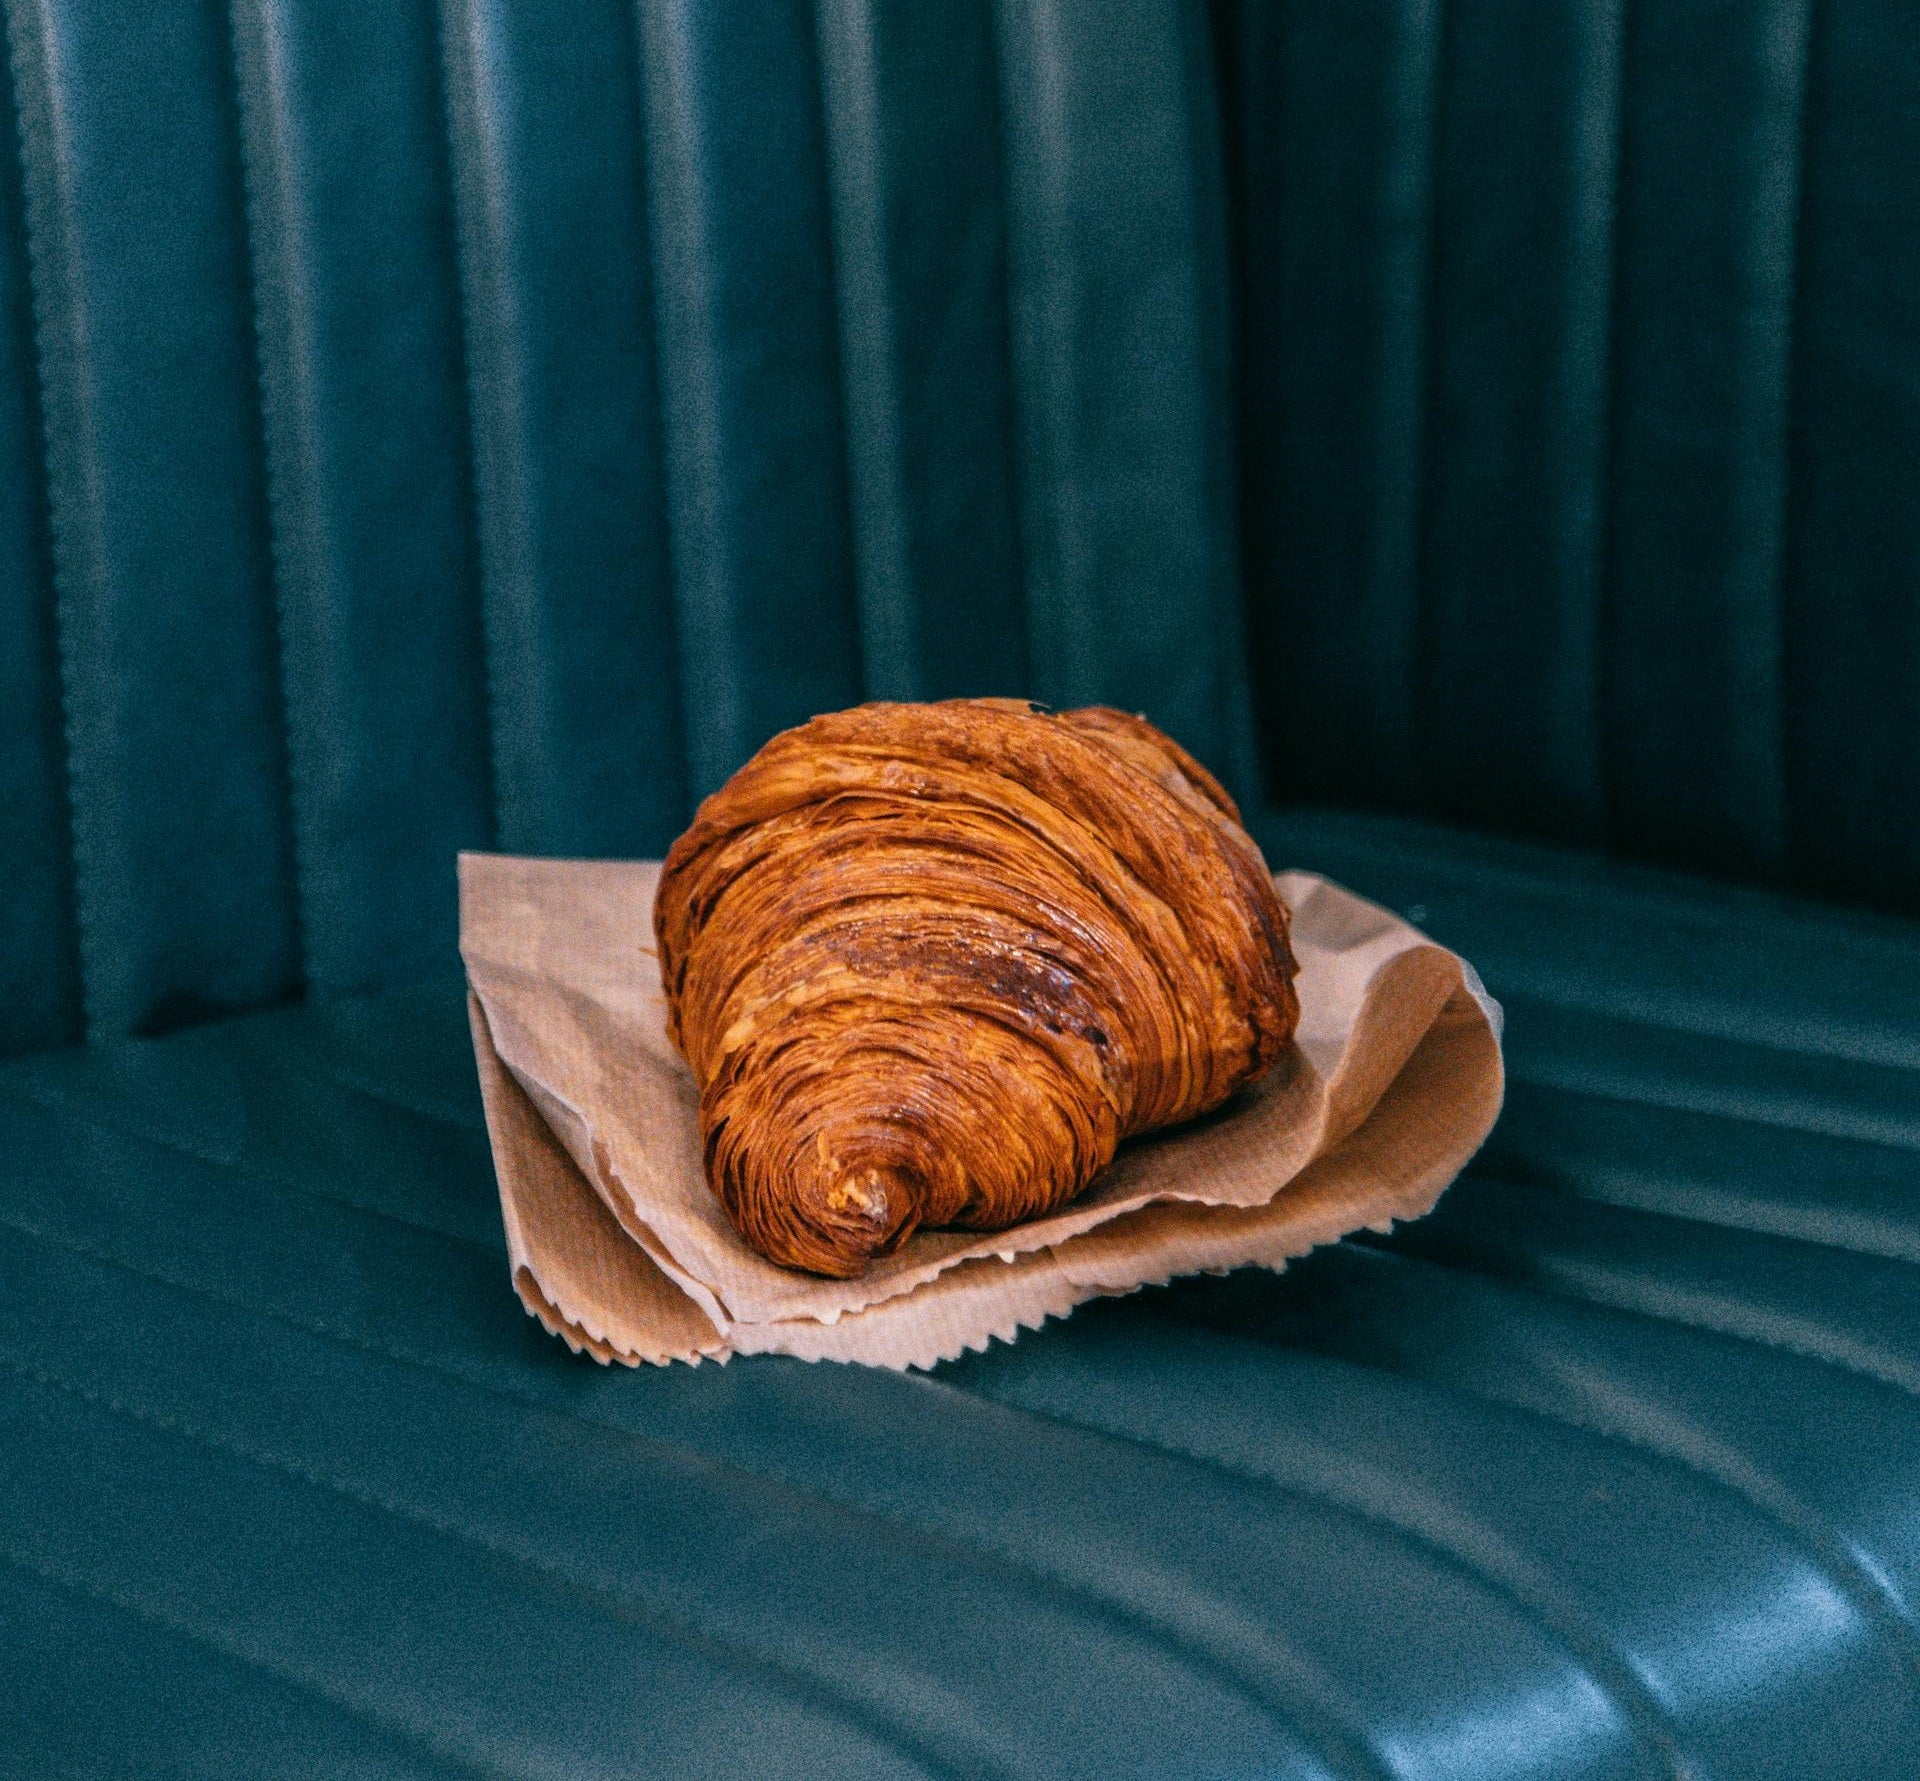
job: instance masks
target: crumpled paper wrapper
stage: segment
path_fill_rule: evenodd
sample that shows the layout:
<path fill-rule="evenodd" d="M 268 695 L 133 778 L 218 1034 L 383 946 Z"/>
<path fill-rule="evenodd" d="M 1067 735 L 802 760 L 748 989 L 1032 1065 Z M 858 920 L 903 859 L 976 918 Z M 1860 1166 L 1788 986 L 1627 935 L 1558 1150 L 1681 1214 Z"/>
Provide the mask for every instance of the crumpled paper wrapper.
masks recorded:
<path fill-rule="evenodd" d="M 1122 1294 L 1187 1273 L 1283 1263 L 1362 1226 L 1378 1230 L 1428 1211 L 1492 1127 L 1503 1098 L 1499 1013 L 1470 966 L 1388 911 L 1308 872 L 1283 872 L 1275 881 L 1292 914 L 1302 1016 L 1294 1049 L 1258 1084 L 1201 1121 L 1131 1141 L 1085 1196 L 1052 1214 L 997 1233 L 922 1231 L 856 1281 L 830 1280 L 778 1267 L 740 1239 L 704 1181 L 695 1083 L 668 1038 L 650 921 L 659 863 L 570 861 L 467 854 L 460 859 L 461 932 L 475 1045 L 516 1292 L 542 1325 L 598 1360 L 661 1364 L 767 1351 L 899 1368 L 926 1367 L 1036 1326 L 1094 1295 Z"/>

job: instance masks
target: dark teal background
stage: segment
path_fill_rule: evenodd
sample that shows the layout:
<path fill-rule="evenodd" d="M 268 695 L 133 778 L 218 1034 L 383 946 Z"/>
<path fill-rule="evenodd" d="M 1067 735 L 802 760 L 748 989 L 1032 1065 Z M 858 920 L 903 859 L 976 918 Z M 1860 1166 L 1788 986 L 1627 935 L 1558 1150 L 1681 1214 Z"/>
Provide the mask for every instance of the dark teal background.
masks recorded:
<path fill-rule="evenodd" d="M 1327 0 L 959 5 L 450 0 L 442 20 L 420 0 L 15 0 L 0 168 L 0 823 L 0 1048 L 19 1050 L 405 979 L 450 957 L 454 849 L 657 853 L 707 791 L 776 727 L 862 697 L 1012 691 L 1144 708 L 1256 798 L 1409 810 L 1910 909 L 1920 906 L 1920 297 L 1910 169 L 1920 158 L 1920 22 L 1890 0 L 1334 4 Z"/>
<path fill-rule="evenodd" d="M 1920 6 L 1860 0 L 0 0 L 0 1771 L 0 1777 L 1024 1777 L 1228 1781 L 1912 1781 L 1920 1772 L 1920 336 Z M 1386 901 L 1474 960 L 1507 1011 L 1508 1104 L 1490 1143 L 1429 1218 L 1265 1272 L 1178 1282 L 915 1375 L 785 1362 L 604 1371 L 541 1334 L 512 1296 L 454 949 L 456 849 L 648 855 L 771 730 L 852 700 L 993 691 L 1144 709 L 1229 779 L 1267 852 Z"/>
<path fill-rule="evenodd" d="M 1898 0 L 1490 0 L 1358 5 L 1223 3 L 1241 240 L 1243 509 L 1256 687 L 1272 795 L 1364 801 L 1913 910 L 1920 905 L 1920 208 L 1920 12 Z"/>
<path fill-rule="evenodd" d="M 0 144 L 0 450 L 5 450 L 5 820 L 0 1048 L 154 1030 L 298 996 L 376 987 L 451 960 L 455 849 L 658 854 L 711 789 L 775 729 L 864 697 L 1019 691 L 1143 707 L 1249 783 L 1230 401 L 1227 258 L 1216 92 L 1204 20 L 1167 4 L 967 7 L 516 0 L 286 0 L 24 0 L 10 9 L 12 129 Z"/>

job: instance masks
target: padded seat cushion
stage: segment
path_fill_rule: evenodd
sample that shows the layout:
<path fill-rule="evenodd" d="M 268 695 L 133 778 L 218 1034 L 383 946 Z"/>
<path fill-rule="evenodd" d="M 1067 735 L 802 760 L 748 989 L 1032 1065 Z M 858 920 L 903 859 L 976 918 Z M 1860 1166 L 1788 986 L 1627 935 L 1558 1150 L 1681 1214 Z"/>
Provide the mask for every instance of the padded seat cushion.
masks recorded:
<path fill-rule="evenodd" d="M 1407 911 L 1475 960 L 1510 1014 L 1511 1103 L 1491 1145 L 1434 1216 L 1389 1238 L 1335 1246 L 1278 1277 L 1251 1273 L 1118 1300 L 925 1377 L 767 1360 L 634 1373 L 579 1362 L 525 1319 L 509 1291 L 458 981 L 233 1020 L 167 1038 L 22 1058 L 0 1070 L 0 1571 L 0 1773 L 86 1775 L 928 1776 L 1900 1777 L 1920 1767 L 1920 928 L 1385 819 L 1290 813 L 1264 827 L 1274 863 L 1313 865 Z"/>

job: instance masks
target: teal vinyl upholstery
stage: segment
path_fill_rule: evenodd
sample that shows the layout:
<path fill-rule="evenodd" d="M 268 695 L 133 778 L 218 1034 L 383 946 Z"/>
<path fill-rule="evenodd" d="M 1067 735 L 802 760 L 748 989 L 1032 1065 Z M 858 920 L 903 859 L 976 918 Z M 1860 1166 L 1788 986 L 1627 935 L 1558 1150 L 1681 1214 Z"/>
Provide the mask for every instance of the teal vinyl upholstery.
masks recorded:
<path fill-rule="evenodd" d="M 1920 32 L 1893 0 L 1382 0 L 0 0 L 0 1542 L 0 1776 L 1127 1776 L 1385 1781 L 1912 1781 L 1920 1748 L 1920 512 L 1920 315 L 1910 171 L 1920 150 Z M 1491 1142 L 1428 1220 L 1267 1273 L 1195 1280 L 1109 1304 L 922 1376 L 784 1362 L 607 1372 L 540 1334 L 511 1296 L 454 950 L 454 851 L 645 855 L 772 729 L 852 699 L 976 692 L 1145 709 L 1229 778 L 1275 865 L 1311 866 L 1397 907 L 1475 960 L 1507 1011 L 1511 1092 Z"/>
<path fill-rule="evenodd" d="M 660 852 L 704 795 L 777 728 L 861 698 L 1031 689 L 1062 704 L 1103 696 L 1148 709 L 1245 782 L 1252 752 L 1239 633 L 1220 132 L 1203 21 L 1171 0 L 927 9 L 778 0 L 622 5 L 609 0 L 355 0 L 21 0 L 7 9 L 15 132 L 0 147 L 0 336 L 9 355 L 6 631 L 9 889 L 0 1050 L 150 1031 L 298 997 L 377 987 L 445 964 L 455 928 L 451 858 L 460 846 L 576 854 Z"/>
<path fill-rule="evenodd" d="M 571 1359 L 510 1296 L 457 979 L 214 1023 L 167 1038 L 40 1053 L 1 1070 L 0 1635 L 15 1702 L 0 1718 L 0 1773 L 120 1774 L 1531 1776 L 1909 1777 L 1920 1742 L 1920 1416 L 1919 1242 L 1912 928 L 1379 818 L 1300 814 L 1266 826 L 1267 845 L 1425 913 L 1435 932 L 1477 953 L 1510 1013 L 1512 1108 L 1488 1150 L 1428 1222 L 1323 1252 L 1280 1276 L 1242 1274 L 1112 1303 L 924 1377 L 767 1359 L 633 1374 Z"/>
<path fill-rule="evenodd" d="M 1910 496 L 1920 445 L 1920 317 L 1909 170 L 1920 151 L 1920 13 L 1896 0 L 1700 0 L 1629 5 L 1592 0 L 1450 0 L 1447 5 L 1236 2 L 1222 7 L 1241 190 L 1245 558 L 1269 783 L 1288 795 L 1441 816 L 1914 911 L 1920 908 L 1920 729 L 1910 720 L 1920 663 L 1920 507 Z"/>

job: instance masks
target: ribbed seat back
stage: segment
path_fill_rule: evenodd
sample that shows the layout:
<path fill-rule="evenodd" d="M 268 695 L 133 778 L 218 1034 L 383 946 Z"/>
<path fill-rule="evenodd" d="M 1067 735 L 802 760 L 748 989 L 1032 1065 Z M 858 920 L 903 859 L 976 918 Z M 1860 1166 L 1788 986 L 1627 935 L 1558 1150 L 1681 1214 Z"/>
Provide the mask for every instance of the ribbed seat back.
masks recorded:
<path fill-rule="evenodd" d="M 1901 0 L 1447 0 L 958 0 L 4 0 L 10 51 L 0 188 L 0 1051 L 134 1031 L 450 965 L 457 847 L 623 855 L 660 849 L 706 791 L 773 729 L 856 698 L 999 691 L 1142 708 L 1252 790 L 1256 718 L 1267 795 L 1414 811 L 1918 910 L 1920 878 L 1920 11 Z"/>
<path fill-rule="evenodd" d="M 1244 196 L 1246 556 L 1270 781 L 1290 795 L 1418 811 L 1920 911 L 1920 9 L 1907 0 L 1422 0 L 1228 0 L 1227 85 Z"/>
<path fill-rule="evenodd" d="M 133 1032 L 452 964 L 456 848 L 623 855 L 661 849 L 697 799 L 774 729 L 859 698 L 1000 691 L 1143 708 L 1229 772 L 1243 768 L 1219 108 L 1198 0 L 1005 0 L 995 6 L 819 0 L 120 0 L 7 0 L 11 114 L 0 165 L 0 1051 Z"/>

